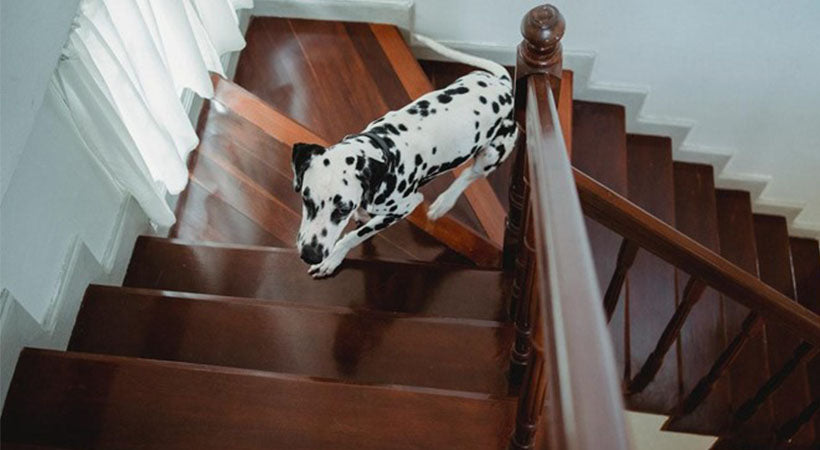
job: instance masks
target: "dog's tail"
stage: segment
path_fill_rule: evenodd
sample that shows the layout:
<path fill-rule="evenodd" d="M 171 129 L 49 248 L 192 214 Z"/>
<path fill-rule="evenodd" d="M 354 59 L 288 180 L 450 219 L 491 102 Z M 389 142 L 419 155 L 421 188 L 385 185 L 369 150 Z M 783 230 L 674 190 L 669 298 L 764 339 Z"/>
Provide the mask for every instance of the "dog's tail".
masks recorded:
<path fill-rule="evenodd" d="M 426 36 L 418 34 L 414 34 L 415 39 L 440 55 L 461 63 L 473 66 L 487 71 L 500 78 L 509 78 L 509 73 L 503 66 L 495 62 L 482 58 L 470 55 L 464 53 L 450 48 Z"/>

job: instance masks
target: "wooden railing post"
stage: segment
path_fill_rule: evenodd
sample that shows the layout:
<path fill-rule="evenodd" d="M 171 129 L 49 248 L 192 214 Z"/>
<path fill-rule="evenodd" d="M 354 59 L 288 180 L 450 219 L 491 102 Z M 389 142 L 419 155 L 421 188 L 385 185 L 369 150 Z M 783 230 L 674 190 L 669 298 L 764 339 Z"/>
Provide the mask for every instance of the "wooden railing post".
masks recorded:
<path fill-rule="evenodd" d="M 521 25 L 521 32 L 524 38 L 518 48 L 515 75 L 515 110 L 520 130 L 524 131 L 523 117 L 526 106 L 526 81 L 529 75 L 540 73 L 550 74 L 550 82 L 556 101 L 559 97 L 562 71 L 562 49 L 560 41 L 564 33 L 565 23 L 559 11 L 553 5 L 541 5 L 530 10 L 523 19 Z M 509 192 L 509 211 L 505 230 L 503 262 L 504 268 L 509 271 L 516 270 L 516 261 L 524 234 L 524 206 L 530 201 L 524 174 L 527 169 L 525 140 L 522 132 L 517 144 Z M 511 305 L 511 312 L 516 309 Z"/>
<path fill-rule="evenodd" d="M 518 49 L 515 79 L 516 117 L 522 132 L 518 142 L 510 188 L 510 204 L 504 243 L 504 268 L 514 273 L 512 293 L 510 301 L 510 314 L 515 323 L 516 337 L 511 354 L 510 381 L 512 386 L 520 386 L 518 411 L 515 430 L 510 447 L 517 449 L 528 449 L 533 447 L 537 424 L 542 411 L 547 380 L 543 365 L 545 360 L 539 338 L 543 340 L 543 333 L 533 333 L 534 325 L 540 322 L 538 307 L 539 301 L 535 287 L 536 269 L 543 271 L 547 261 L 536 263 L 535 234 L 528 179 L 527 150 L 523 120 L 526 111 L 527 79 L 532 74 L 549 74 L 551 87 L 557 100 L 560 89 L 560 81 L 562 69 L 562 53 L 560 40 L 564 32 L 564 19 L 553 5 L 542 5 L 530 10 L 522 20 L 521 31 L 524 38 Z"/>

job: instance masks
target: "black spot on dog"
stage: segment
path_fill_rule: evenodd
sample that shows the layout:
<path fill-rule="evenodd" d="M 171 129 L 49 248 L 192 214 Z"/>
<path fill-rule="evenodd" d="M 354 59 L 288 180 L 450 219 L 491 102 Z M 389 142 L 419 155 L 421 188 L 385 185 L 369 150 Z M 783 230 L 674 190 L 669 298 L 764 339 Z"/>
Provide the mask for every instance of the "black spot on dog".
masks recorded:
<path fill-rule="evenodd" d="M 482 104 L 486 104 L 487 103 L 487 99 L 483 96 L 479 96 L 479 100 Z"/>
<path fill-rule="evenodd" d="M 330 164 L 330 163 L 329 159 L 325 158 L 323 161 L 323 163 L 325 166 L 329 166 Z"/>
<path fill-rule="evenodd" d="M 345 160 L 348 165 L 353 165 L 355 161 L 355 158 L 351 156 L 350 156 L 345 159 Z"/>
<path fill-rule="evenodd" d="M 469 92 L 469 88 L 462 86 L 455 88 L 451 88 L 444 91 L 445 94 L 451 96 L 456 95 L 465 94 Z"/>
<path fill-rule="evenodd" d="M 399 135 L 400 134 L 397 128 L 391 124 L 385 124 L 384 126 L 388 132 L 395 135 Z"/>
<path fill-rule="evenodd" d="M 397 205 L 394 205 L 389 208 L 389 212 L 391 212 L 391 213 L 396 211 L 398 207 Z"/>
<path fill-rule="evenodd" d="M 436 114 L 437 110 L 434 108 L 433 107 L 430 111 L 430 114 Z M 447 110 L 446 108 L 445 110 Z"/>
<path fill-rule="evenodd" d="M 404 131 L 408 131 L 407 127 L 403 124 L 399 124 L 398 127 L 399 130 Z"/>
<path fill-rule="evenodd" d="M 327 235 L 327 229 L 325 228 L 324 227 L 321 231 L 321 235 L 322 237 L 326 237 Z"/>
<path fill-rule="evenodd" d="M 342 180 L 344 185 L 347 186 L 350 184 L 348 183 L 347 179 L 344 179 Z"/>
<path fill-rule="evenodd" d="M 492 106 L 494 113 L 498 113 L 500 109 L 498 103 L 494 102 L 493 101 Z"/>
<path fill-rule="evenodd" d="M 479 142 L 480 138 L 480 132 L 476 133 L 476 134 L 474 138 L 474 142 L 477 143 Z"/>
<path fill-rule="evenodd" d="M 444 94 L 439 94 L 437 97 L 438 101 L 443 104 L 450 103 L 448 102 L 452 101 L 452 97 L 450 95 Z"/>
<path fill-rule="evenodd" d="M 437 147 L 433 147 L 432 150 L 432 154 L 435 155 L 437 151 Z"/>
<path fill-rule="evenodd" d="M 357 235 L 360 237 L 362 237 L 367 234 L 373 231 L 373 229 L 369 227 L 366 226 L 361 228 L 357 231 Z"/>
<path fill-rule="evenodd" d="M 405 168 L 404 164 L 400 164 L 397 170 L 399 174 L 404 174 L 405 170 Z"/>
<path fill-rule="evenodd" d="M 478 81 L 477 85 L 478 84 L 481 87 L 487 87 L 487 84 L 483 81 Z"/>
<path fill-rule="evenodd" d="M 406 186 L 406 182 L 407 181 L 403 180 L 398 184 L 397 190 L 400 192 L 404 192 Z"/>
<path fill-rule="evenodd" d="M 414 115 L 418 113 L 418 110 L 414 108 L 409 108 L 407 112 L 412 115 Z"/>
<path fill-rule="evenodd" d="M 473 110 L 473 112 L 476 116 L 480 115 L 480 112 L 476 110 Z"/>
<path fill-rule="evenodd" d="M 415 157 L 415 163 L 416 165 L 420 165 L 423 161 L 423 160 L 420 154 L 417 154 Z"/>
<path fill-rule="evenodd" d="M 475 124 L 475 128 L 478 129 L 480 125 L 479 121 L 476 121 Z"/>
<path fill-rule="evenodd" d="M 304 200 L 304 204 L 306 216 L 308 220 L 313 220 L 316 216 L 318 209 L 316 203 L 311 199 L 306 197 Z"/>
<path fill-rule="evenodd" d="M 364 157 L 358 157 L 356 160 L 356 169 L 360 171 L 364 168 L 365 161 Z"/>

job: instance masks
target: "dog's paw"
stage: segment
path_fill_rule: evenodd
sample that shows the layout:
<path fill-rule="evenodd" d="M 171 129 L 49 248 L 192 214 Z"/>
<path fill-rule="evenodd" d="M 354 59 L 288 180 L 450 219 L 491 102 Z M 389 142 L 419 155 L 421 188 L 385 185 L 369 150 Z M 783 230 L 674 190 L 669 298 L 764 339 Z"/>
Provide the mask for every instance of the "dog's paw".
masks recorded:
<path fill-rule="evenodd" d="M 427 211 L 427 217 L 431 220 L 436 220 L 443 216 L 452 208 L 453 204 L 450 200 L 441 195 L 431 204 Z"/>
<path fill-rule="evenodd" d="M 308 272 L 313 278 L 318 279 L 328 277 L 332 275 L 336 270 L 342 262 L 343 258 L 339 258 L 335 257 L 331 254 L 330 256 L 321 262 L 310 267 Z"/>

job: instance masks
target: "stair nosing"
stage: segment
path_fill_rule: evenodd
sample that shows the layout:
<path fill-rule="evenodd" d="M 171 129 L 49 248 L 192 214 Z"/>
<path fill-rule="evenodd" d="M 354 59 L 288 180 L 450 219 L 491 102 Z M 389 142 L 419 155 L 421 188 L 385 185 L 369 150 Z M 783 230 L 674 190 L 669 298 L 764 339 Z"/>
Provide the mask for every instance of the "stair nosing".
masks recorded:
<path fill-rule="evenodd" d="M 180 301 L 189 300 L 197 302 L 232 303 L 279 309 L 292 309 L 325 312 L 329 314 L 370 316 L 393 321 L 429 323 L 433 324 L 466 326 L 476 328 L 500 329 L 512 327 L 512 323 L 482 319 L 441 316 L 429 316 L 413 313 L 395 312 L 365 308 L 358 309 L 334 305 L 326 305 L 311 303 L 298 303 L 286 300 L 271 299 L 258 297 L 246 297 L 149 288 L 139 287 L 106 285 L 93 283 L 88 286 L 82 305 L 84 306 L 90 292 L 112 292 L 121 291 L 142 296 L 148 296 L 171 297 Z"/>
<path fill-rule="evenodd" d="M 410 385 L 379 383 L 360 383 L 331 378 L 252 369 L 177 361 L 96 353 L 70 350 L 64 351 L 32 347 L 25 347 L 20 354 L 22 359 L 23 353 L 43 355 L 50 358 L 77 359 L 93 362 L 118 362 L 138 366 L 159 366 L 199 372 L 213 372 L 231 375 L 272 379 L 300 383 L 316 382 L 333 385 L 343 389 L 360 389 L 384 391 L 397 391 L 410 394 L 449 397 L 488 402 L 516 402 L 516 396 L 502 396 L 472 391 L 463 391 Z"/>

